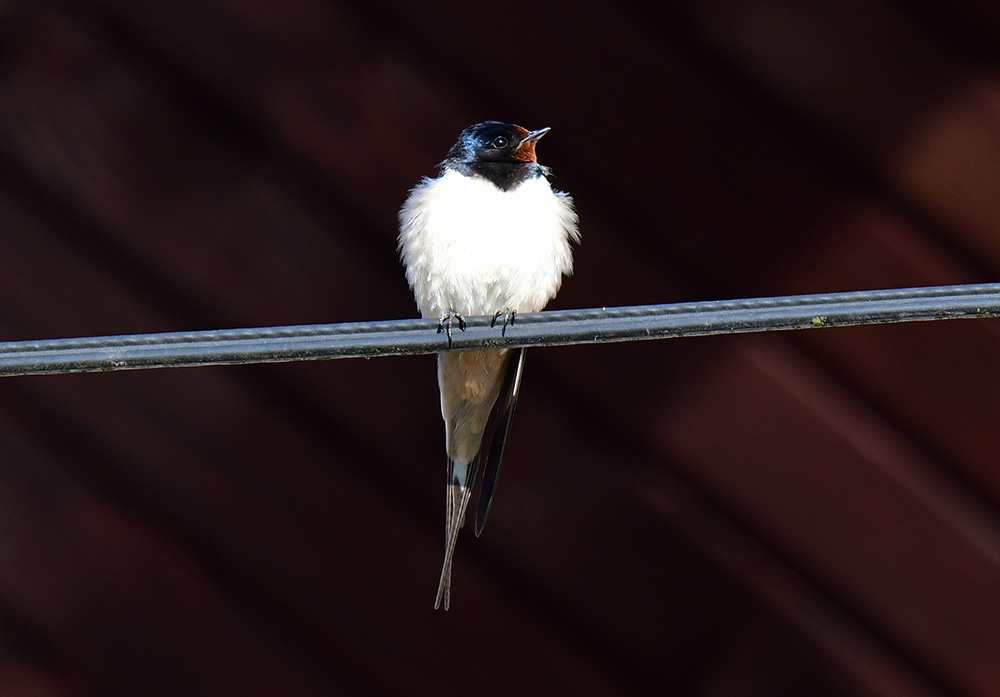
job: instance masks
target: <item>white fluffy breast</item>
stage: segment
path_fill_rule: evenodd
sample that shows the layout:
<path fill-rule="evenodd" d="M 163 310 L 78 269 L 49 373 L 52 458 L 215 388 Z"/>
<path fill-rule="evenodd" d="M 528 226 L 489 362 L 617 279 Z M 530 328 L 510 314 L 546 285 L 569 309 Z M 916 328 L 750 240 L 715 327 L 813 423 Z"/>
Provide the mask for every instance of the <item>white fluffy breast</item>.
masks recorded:
<path fill-rule="evenodd" d="M 407 277 L 423 317 L 436 319 L 452 311 L 466 316 L 491 315 L 500 310 L 539 311 L 557 292 L 563 276 L 572 272 L 571 241 L 578 241 L 577 218 L 568 194 L 553 191 L 544 176 L 532 178 L 505 192 L 488 180 L 449 170 L 437 179 L 426 179 L 413 189 L 400 212 L 399 246 Z"/>

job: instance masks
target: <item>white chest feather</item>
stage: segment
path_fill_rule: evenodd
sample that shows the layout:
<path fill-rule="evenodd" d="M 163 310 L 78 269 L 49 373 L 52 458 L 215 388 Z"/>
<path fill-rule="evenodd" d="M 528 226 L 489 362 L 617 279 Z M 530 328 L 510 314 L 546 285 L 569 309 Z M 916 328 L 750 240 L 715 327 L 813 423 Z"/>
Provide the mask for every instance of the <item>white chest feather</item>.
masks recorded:
<path fill-rule="evenodd" d="M 469 316 L 492 314 L 501 310 L 538 311 L 556 294 L 564 274 L 572 273 L 571 241 L 578 240 L 577 219 L 569 195 L 553 191 L 544 177 L 531 178 L 513 190 L 503 191 L 487 180 L 450 171 L 435 179 L 426 179 L 413 189 L 400 212 L 399 245 L 409 284 L 414 291 L 418 306 L 424 318 L 439 318 L 450 311 Z"/>

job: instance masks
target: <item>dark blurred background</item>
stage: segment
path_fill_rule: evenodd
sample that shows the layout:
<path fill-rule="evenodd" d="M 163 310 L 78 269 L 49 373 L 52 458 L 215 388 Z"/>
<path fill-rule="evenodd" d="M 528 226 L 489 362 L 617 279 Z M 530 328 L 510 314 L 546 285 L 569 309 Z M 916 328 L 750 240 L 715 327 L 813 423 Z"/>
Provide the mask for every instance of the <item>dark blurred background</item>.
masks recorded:
<path fill-rule="evenodd" d="M 980 320 L 533 350 L 499 492 L 485 535 L 459 540 L 451 612 L 431 609 L 443 548 L 443 436 L 432 357 L 4 379 L 0 384 L 0 695 L 108 695 L 900 695 L 984 697 L 1000 694 L 1000 323 Z M 993 0 L 704 1 L 432 4 L 387 0 L 7 0 L 0 3 L 0 340 L 414 317 L 417 313 L 396 257 L 396 211 L 410 188 L 440 160 L 463 126 L 488 118 L 553 129 L 538 152 L 579 206 L 583 241 L 554 309 L 988 281 L 1000 277 L 1000 6 Z"/>

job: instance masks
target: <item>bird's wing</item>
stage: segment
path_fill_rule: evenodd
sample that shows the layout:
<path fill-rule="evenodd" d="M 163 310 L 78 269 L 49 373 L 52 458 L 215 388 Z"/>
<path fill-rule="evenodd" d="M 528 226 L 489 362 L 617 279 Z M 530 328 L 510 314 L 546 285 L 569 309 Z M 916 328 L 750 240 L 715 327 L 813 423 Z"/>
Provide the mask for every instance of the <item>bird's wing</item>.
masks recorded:
<path fill-rule="evenodd" d="M 475 533 L 478 537 L 485 525 L 495 491 L 519 392 L 525 357 L 527 352 L 526 348 L 512 350 L 504 381 L 492 416 L 493 426 L 477 509 Z"/>

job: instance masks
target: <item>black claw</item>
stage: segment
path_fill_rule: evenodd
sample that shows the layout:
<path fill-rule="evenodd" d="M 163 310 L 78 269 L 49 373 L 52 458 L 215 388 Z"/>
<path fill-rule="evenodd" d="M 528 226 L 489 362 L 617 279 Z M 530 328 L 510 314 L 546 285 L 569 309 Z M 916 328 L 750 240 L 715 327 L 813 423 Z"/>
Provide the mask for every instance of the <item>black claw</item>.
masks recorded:
<path fill-rule="evenodd" d="M 491 321 L 491 328 L 496 326 L 499 318 L 503 315 L 502 332 L 502 336 L 505 336 L 505 332 L 508 325 L 512 325 L 515 323 L 517 310 L 505 309 L 496 312 Z"/>
<path fill-rule="evenodd" d="M 453 320 L 457 320 L 459 328 L 464 332 L 467 326 L 465 318 L 461 315 L 454 312 L 450 312 L 442 317 L 439 322 L 437 332 L 439 335 L 443 331 L 446 333 L 448 341 L 448 348 L 452 348 L 452 326 Z"/>

